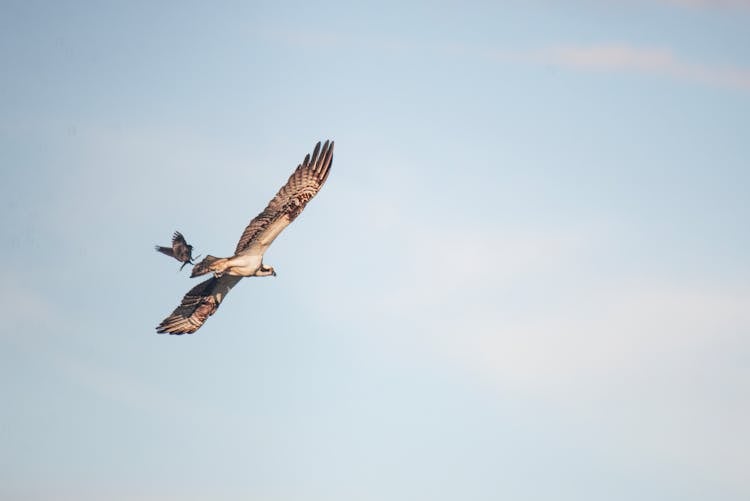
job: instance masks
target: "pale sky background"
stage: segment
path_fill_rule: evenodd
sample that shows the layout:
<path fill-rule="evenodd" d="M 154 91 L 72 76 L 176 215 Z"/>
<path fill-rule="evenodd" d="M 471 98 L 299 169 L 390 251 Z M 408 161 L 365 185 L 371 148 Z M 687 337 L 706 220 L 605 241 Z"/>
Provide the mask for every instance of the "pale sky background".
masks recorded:
<path fill-rule="evenodd" d="M 11 500 L 295 500 L 736 501 L 750 499 L 750 9 L 748 1 L 539 1 L 493 2 L 262 3 L 172 2 L 2 2 L 0 9 L 0 258 L 5 265 L 0 290 L 0 498 Z M 265 255 L 278 277 L 243 280 L 195 336 L 159 336 L 153 330 L 195 282 L 173 261 L 152 250 L 180 229 L 200 254 L 229 255 L 248 220 L 257 214 L 319 139 L 337 141 L 331 176 L 320 194 Z"/>

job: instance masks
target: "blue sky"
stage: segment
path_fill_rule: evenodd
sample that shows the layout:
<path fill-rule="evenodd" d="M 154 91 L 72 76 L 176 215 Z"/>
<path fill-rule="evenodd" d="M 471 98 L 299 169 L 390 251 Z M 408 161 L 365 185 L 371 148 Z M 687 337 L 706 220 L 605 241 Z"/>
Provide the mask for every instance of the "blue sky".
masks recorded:
<path fill-rule="evenodd" d="M 215 3 L 3 2 L 0 18 L 0 222 L 3 228 L 0 357 L 0 498 L 9 499 L 497 500 L 738 500 L 750 497 L 750 401 L 750 259 L 748 187 L 750 183 L 750 1 L 588 1 L 558 2 Z M 200 254 L 229 255 L 248 220 L 255 216 L 319 139 L 337 141 L 332 173 L 322 192 L 265 255 L 278 277 L 243 280 L 204 327 L 193 336 L 158 336 L 153 330 L 194 283 L 171 261 L 152 250 L 180 229 Z"/>

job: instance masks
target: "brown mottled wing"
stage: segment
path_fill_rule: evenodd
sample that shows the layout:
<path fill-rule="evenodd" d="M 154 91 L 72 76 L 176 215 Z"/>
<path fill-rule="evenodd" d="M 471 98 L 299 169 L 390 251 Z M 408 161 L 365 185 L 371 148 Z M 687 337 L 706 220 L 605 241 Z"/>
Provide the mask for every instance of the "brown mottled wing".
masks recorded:
<path fill-rule="evenodd" d="M 191 334 L 199 329 L 203 325 L 207 318 L 215 312 L 226 295 L 242 277 L 226 275 L 219 278 L 213 277 L 195 286 L 184 296 L 180 305 L 165 319 L 156 328 L 157 333 L 182 334 Z"/>
<path fill-rule="evenodd" d="M 181 233 L 176 231 L 173 236 L 172 243 L 173 256 L 180 261 L 184 263 L 191 260 L 192 247 L 188 245 L 184 237 Z"/>
<path fill-rule="evenodd" d="M 245 254 L 262 255 L 281 231 L 293 221 L 302 211 L 306 205 L 318 192 L 327 179 L 333 159 L 334 141 L 326 141 L 322 147 L 319 141 L 315 147 L 311 157 L 309 153 L 296 169 L 287 182 L 278 192 L 263 211 L 251 221 L 244 231 L 236 247 L 235 254 Z"/>

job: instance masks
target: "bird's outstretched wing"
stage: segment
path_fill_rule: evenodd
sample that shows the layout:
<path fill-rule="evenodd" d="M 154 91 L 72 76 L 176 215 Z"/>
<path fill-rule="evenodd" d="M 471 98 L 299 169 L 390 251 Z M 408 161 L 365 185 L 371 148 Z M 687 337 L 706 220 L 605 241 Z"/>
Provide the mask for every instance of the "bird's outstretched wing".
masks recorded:
<path fill-rule="evenodd" d="M 226 295 L 239 281 L 243 277 L 224 275 L 219 278 L 213 277 L 193 287 L 183 298 L 180 305 L 165 319 L 155 328 L 158 333 L 181 334 L 191 334 L 198 330 L 212 314 L 216 311 Z"/>
<path fill-rule="evenodd" d="M 327 179 L 333 159 L 334 141 L 326 141 L 322 147 L 319 141 L 315 147 L 312 156 L 309 153 L 292 174 L 286 184 L 282 187 L 264 210 L 250 222 L 244 231 L 236 247 L 235 254 L 243 254 L 262 255 L 275 238 L 300 214 L 306 205 L 318 192 Z"/>
<path fill-rule="evenodd" d="M 172 242 L 173 247 L 178 246 L 187 246 L 187 243 L 184 237 L 179 231 L 175 231 L 173 235 Z"/>
<path fill-rule="evenodd" d="M 180 232 L 176 231 L 173 236 L 172 245 L 173 254 L 175 258 L 184 263 L 191 261 L 192 257 L 192 246 L 188 245 L 184 237 Z"/>

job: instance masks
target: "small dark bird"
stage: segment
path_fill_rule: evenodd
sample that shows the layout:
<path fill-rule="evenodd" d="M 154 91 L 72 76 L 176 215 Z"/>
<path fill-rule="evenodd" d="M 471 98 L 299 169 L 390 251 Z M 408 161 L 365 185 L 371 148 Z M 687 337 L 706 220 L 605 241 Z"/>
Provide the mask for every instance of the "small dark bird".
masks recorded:
<path fill-rule="evenodd" d="M 156 250 L 164 254 L 174 258 L 183 263 L 179 270 L 182 270 L 187 263 L 194 264 L 192 253 L 193 246 L 188 244 L 187 243 L 183 235 L 176 230 L 172 239 L 172 246 L 170 247 L 155 246 Z"/>

